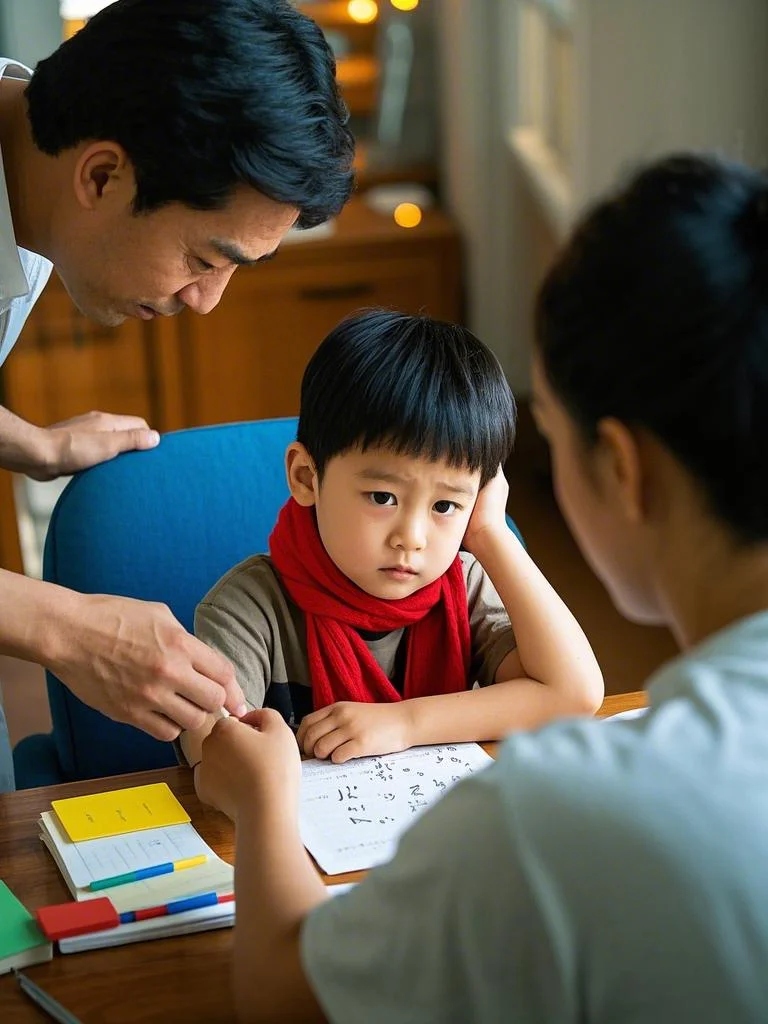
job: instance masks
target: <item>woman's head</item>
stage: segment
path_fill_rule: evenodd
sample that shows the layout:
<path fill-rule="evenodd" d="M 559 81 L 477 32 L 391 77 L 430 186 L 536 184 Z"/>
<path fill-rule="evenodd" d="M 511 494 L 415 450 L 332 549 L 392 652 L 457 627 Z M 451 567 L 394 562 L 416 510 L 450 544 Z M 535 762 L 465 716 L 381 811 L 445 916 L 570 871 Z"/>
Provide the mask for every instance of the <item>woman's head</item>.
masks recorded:
<path fill-rule="evenodd" d="M 702 511 L 740 546 L 768 539 L 768 176 L 712 157 L 682 155 L 667 158 L 645 168 L 619 193 L 598 205 L 580 224 L 541 287 L 536 313 L 538 389 L 550 397 L 570 450 L 558 466 L 557 443 L 553 444 L 560 500 L 578 538 L 622 608 L 637 617 L 654 617 L 648 579 L 642 577 L 648 551 L 624 554 L 610 544 L 609 523 L 583 522 L 584 514 L 599 518 L 598 502 L 589 508 L 589 470 L 597 456 L 609 457 L 631 487 L 617 498 L 625 502 L 635 483 L 636 514 L 644 518 L 644 467 L 650 462 L 685 480 Z"/>

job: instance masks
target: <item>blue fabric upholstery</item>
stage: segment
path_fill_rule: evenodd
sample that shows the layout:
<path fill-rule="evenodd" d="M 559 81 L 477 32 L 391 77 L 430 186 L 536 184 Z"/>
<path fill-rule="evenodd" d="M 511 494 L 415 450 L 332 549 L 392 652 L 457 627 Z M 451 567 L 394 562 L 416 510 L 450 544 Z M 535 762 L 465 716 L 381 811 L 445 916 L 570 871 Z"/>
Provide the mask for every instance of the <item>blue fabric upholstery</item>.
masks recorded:
<path fill-rule="evenodd" d="M 83 593 L 105 593 L 163 602 L 191 632 L 196 605 L 219 577 L 239 561 L 258 551 L 267 551 L 267 539 L 288 492 L 284 471 L 284 450 L 295 437 L 297 419 L 289 418 L 182 430 L 165 435 L 156 450 L 127 454 L 77 475 L 60 496 L 49 525 L 44 554 L 43 578 Z M 81 702 L 52 673 L 46 673 L 53 733 L 26 737 L 13 750 L 17 788 L 112 775 L 175 764 L 171 745 L 159 742 L 139 730 L 114 722 Z"/>
<path fill-rule="evenodd" d="M 67 486 L 54 509 L 45 545 L 43 578 L 84 593 L 110 593 L 166 603 L 184 626 L 191 631 L 196 604 L 223 573 L 254 552 L 266 550 L 268 537 L 288 493 L 284 470 L 284 449 L 295 438 L 296 418 L 188 429 L 165 435 L 156 450 L 127 454 L 77 475 Z M 27 737 L 13 751 L 18 788 L 160 767 L 175 763 L 172 747 L 128 726 L 116 723 L 80 702 L 50 673 L 46 674 L 53 727 L 52 735 Z"/>

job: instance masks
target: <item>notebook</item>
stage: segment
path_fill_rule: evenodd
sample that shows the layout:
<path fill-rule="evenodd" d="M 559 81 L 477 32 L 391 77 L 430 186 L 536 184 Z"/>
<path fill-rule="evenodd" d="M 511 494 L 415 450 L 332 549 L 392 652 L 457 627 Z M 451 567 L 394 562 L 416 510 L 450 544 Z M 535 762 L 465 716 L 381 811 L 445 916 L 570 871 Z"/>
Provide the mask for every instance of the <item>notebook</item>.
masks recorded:
<path fill-rule="evenodd" d="M 76 842 L 190 822 L 189 816 L 165 782 L 51 801 L 52 808 L 69 839 Z"/>
<path fill-rule="evenodd" d="M 460 780 L 492 763 L 492 758 L 475 742 L 412 748 L 397 754 L 360 758 L 338 766 L 328 761 L 308 760 L 303 762 L 299 821 L 302 841 L 322 869 L 330 875 L 371 868 L 392 858 L 400 836 L 424 811 Z"/>
<path fill-rule="evenodd" d="M 4 974 L 15 968 L 19 969 L 52 960 L 52 944 L 45 939 L 33 917 L 15 896 L 4 882 L 0 881 L 0 974 Z"/>

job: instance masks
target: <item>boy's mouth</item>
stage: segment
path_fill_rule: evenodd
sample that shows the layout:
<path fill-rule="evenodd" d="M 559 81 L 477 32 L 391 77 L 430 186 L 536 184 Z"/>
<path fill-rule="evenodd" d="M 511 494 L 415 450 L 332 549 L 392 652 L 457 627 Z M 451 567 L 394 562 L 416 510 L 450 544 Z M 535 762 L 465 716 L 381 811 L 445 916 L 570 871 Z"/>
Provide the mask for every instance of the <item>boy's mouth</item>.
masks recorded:
<path fill-rule="evenodd" d="M 417 570 L 410 566 L 398 565 L 393 566 L 383 567 L 380 571 L 394 578 L 403 580 L 418 575 Z"/>

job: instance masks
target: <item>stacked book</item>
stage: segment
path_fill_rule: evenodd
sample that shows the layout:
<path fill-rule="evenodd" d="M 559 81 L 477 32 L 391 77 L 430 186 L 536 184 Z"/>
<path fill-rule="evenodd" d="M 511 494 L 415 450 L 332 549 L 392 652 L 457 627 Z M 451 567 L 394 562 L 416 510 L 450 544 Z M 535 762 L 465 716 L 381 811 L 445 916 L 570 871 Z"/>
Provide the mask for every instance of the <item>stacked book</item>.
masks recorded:
<path fill-rule="evenodd" d="M 191 824 L 188 814 L 164 783 L 56 801 L 39 818 L 40 837 L 56 863 L 75 902 L 38 911 L 38 918 L 48 938 L 56 938 L 63 953 L 230 926 L 234 923 L 234 868 L 216 855 Z"/>

